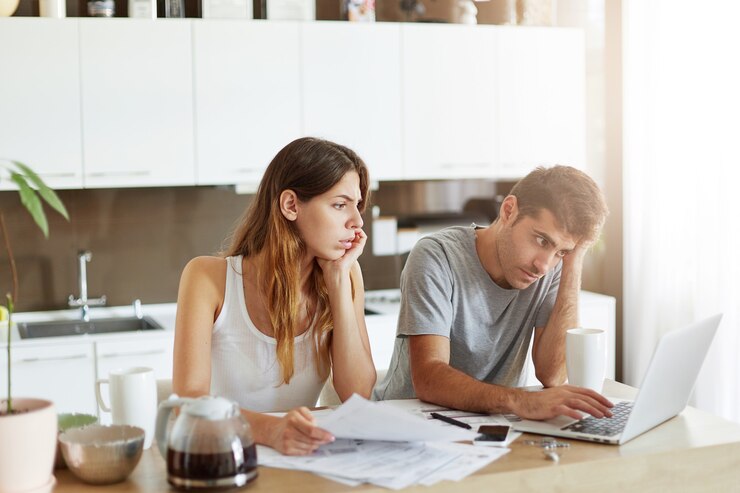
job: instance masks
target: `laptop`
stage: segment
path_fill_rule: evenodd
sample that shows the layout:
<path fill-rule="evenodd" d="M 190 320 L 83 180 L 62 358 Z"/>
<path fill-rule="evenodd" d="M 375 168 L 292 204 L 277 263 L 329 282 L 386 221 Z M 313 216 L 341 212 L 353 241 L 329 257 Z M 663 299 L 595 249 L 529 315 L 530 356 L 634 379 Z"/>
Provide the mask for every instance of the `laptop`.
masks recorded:
<path fill-rule="evenodd" d="M 718 314 L 684 328 L 667 333 L 660 340 L 654 352 L 639 391 L 634 401 L 614 399 L 613 417 L 600 419 L 589 416 L 579 420 L 564 416 L 544 421 L 522 420 L 510 423 L 518 431 L 612 444 L 622 444 L 651 429 L 680 413 L 686 406 L 704 360 L 723 315 Z"/>

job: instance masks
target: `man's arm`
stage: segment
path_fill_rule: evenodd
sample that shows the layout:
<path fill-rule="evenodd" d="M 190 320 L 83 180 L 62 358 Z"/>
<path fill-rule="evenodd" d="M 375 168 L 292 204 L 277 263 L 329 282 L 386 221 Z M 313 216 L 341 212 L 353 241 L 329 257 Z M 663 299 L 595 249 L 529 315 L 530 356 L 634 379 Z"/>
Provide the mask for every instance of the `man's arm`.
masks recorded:
<path fill-rule="evenodd" d="M 583 259 L 588 247 L 579 243 L 574 250 L 564 257 L 557 297 L 551 313 L 546 325 L 535 329 L 532 356 L 537 378 L 545 387 L 555 387 L 565 382 L 566 378 L 565 353 L 565 336 L 567 330 L 578 326 L 578 302 L 581 285 Z"/>
<path fill-rule="evenodd" d="M 602 396 L 592 390 L 569 386 L 562 386 L 537 392 L 531 392 L 489 384 L 477 380 L 449 366 L 450 345 L 447 337 L 435 335 L 409 336 L 409 351 L 411 375 L 415 392 L 419 399 L 448 407 L 486 413 L 512 413 L 526 419 L 548 419 L 562 414 L 579 420 L 582 416 L 578 411 L 584 412 L 596 417 L 612 416 L 609 410 L 610 402 Z"/>

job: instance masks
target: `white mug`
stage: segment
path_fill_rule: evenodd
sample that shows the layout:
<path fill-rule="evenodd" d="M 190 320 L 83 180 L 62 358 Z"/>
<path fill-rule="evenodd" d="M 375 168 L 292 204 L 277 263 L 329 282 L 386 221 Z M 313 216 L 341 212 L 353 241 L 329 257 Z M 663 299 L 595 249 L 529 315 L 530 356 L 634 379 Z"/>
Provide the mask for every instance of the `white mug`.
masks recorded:
<path fill-rule="evenodd" d="M 41 17 L 62 18 L 66 17 L 66 0 L 39 0 L 39 12 Z"/>
<path fill-rule="evenodd" d="M 152 368 L 140 367 L 121 369 L 110 372 L 108 379 L 99 379 L 96 383 L 96 395 L 98 404 L 103 411 L 111 413 L 112 424 L 134 425 L 145 430 L 144 448 L 150 448 L 154 436 L 157 407 L 157 400 L 156 379 Z M 102 397 L 101 390 L 101 384 L 109 384 L 110 407 L 106 405 Z"/>
<path fill-rule="evenodd" d="M 566 365 L 569 384 L 588 388 L 600 393 L 602 391 L 606 367 L 606 333 L 600 329 L 574 328 L 566 331 Z"/>

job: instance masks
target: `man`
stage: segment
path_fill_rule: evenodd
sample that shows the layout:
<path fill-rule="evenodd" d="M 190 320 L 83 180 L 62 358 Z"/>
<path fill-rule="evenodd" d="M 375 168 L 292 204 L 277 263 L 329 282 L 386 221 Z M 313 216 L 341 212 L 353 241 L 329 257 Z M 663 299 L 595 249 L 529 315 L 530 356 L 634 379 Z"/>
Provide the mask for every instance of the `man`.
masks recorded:
<path fill-rule="evenodd" d="M 561 414 L 580 419 L 584 412 L 597 417 L 611 416 L 609 401 L 592 390 L 565 385 L 565 334 L 567 329 L 578 326 L 578 304 L 583 258 L 588 248 L 597 238 L 608 212 L 603 195 L 590 177 L 572 167 L 556 166 L 548 169 L 538 168 L 517 183 L 501 205 L 499 217 L 488 227 L 452 227 L 422 238 L 410 254 L 401 277 L 401 307 L 394 351 L 387 376 L 375 389 L 373 397 L 379 399 L 417 398 L 452 408 L 489 413 L 512 413 L 527 419 L 548 419 Z M 514 388 L 525 383 L 524 365 L 533 330 L 532 356 L 537 377 L 546 389 L 539 392 L 529 392 Z"/>

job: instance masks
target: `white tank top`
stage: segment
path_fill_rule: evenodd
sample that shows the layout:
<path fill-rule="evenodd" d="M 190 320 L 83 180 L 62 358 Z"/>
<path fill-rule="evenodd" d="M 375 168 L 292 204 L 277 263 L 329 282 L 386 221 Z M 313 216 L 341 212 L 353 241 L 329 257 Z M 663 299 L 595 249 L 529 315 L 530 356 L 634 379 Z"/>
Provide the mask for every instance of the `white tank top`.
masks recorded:
<path fill-rule="evenodd" d="M 227 257 L 227 269 L 224 302 L 220 313 L 214 324 L 212 336 L 210 394 L 227 398 L 236 402 L 243 408 L 258 412 L 286 411 L 299 406 L 315 406 L 325 380 L 320 378 L 317 372 L 313 349 L 314 339 L 310 329 L 294 339 L 294 374 L 289 384 L 283 384 L 281 377 L 281 368 L 276 356 L 277 340 L 260 332 L 251 320 L 247 311 L 242 280 L 242 256 Z"/>

